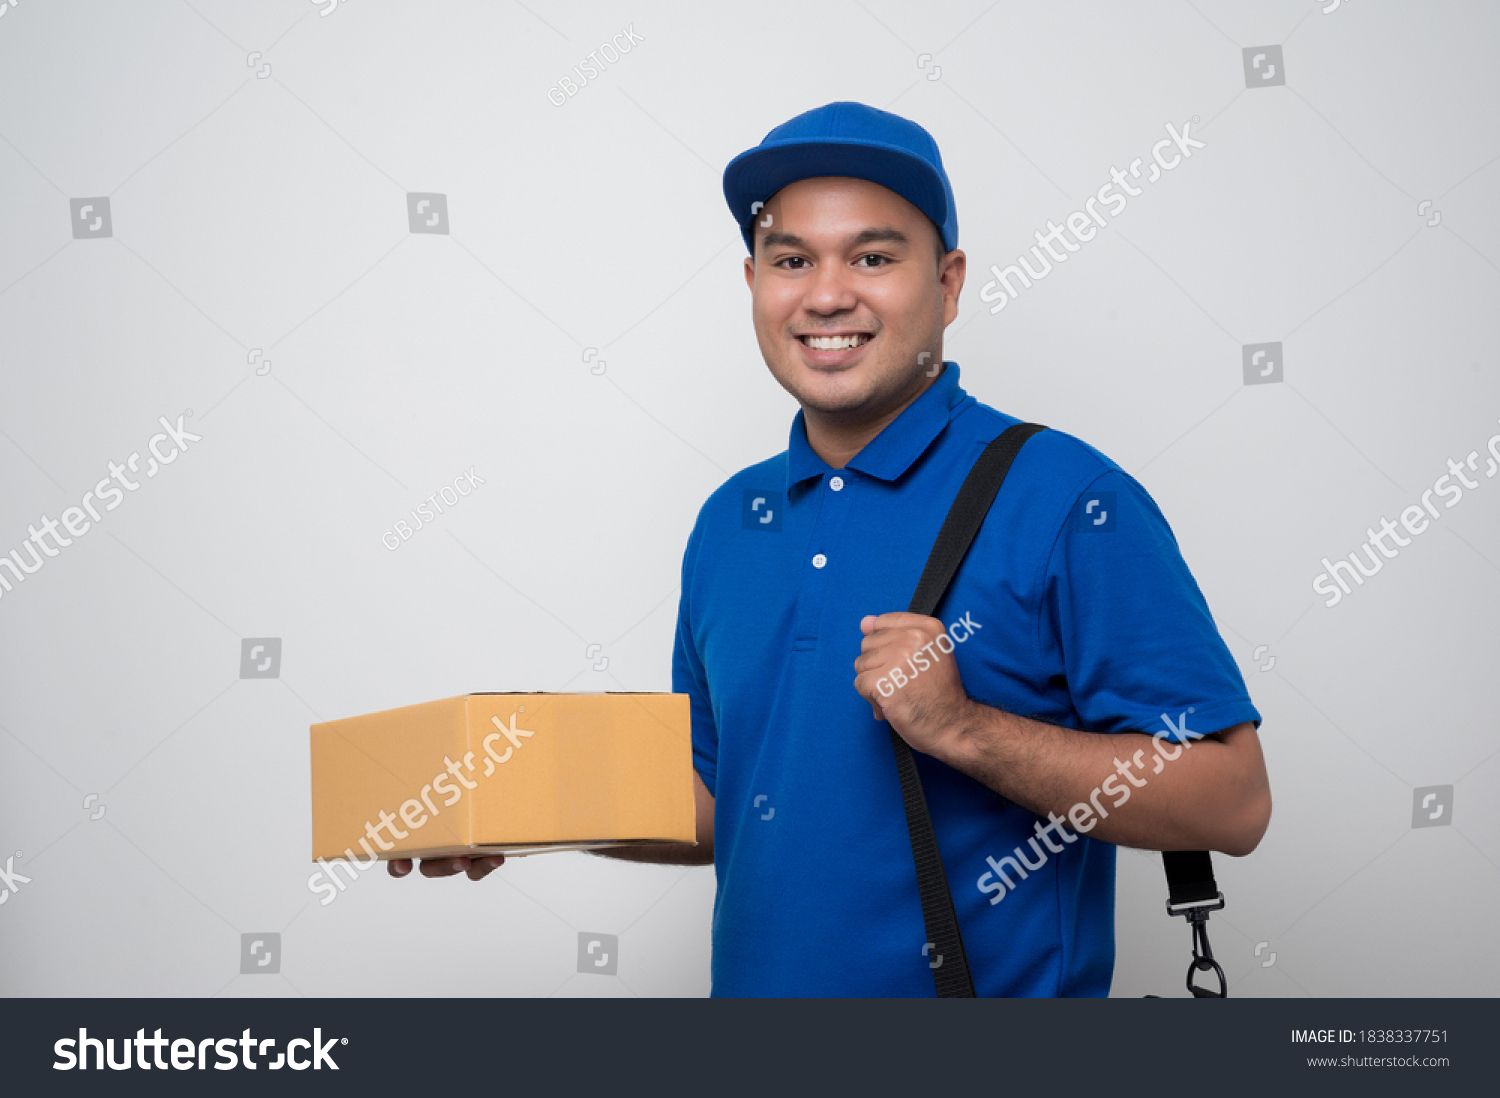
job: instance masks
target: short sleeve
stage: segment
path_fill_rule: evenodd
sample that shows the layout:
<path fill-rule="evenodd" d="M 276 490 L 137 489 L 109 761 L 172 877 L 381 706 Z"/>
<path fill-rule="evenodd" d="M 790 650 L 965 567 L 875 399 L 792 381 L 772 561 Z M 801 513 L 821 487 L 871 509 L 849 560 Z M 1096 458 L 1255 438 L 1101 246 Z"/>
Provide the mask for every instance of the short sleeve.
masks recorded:
<path fill-rule="evenodd" d="M 1041 628 L 1051 630 L 1064 659 L 1068 687 L 1083 728 L 1098 732 L 1159 732 L 1175 742 L 1183 738 L 1182 729 L 1201 735 L 1261 719 L 1164 516 L 1144 488 L 1129 475 L 1113 468 L 1095 477 L 1077 498 L 1056 539 L 1046 570 Z"/>
<path fill-rule="evenodd" d="M 690 700 L 690 715 L 694 765 L 710 794 L 716 795 L 718 744 L 717 727 L 705 671 L 696 643 L 691 614 L 692 577 L 695 570 L 699 540 L 696 526 L 684 554 L 678 615 L 672 666 L 673 693 L 686 693 Z"/>

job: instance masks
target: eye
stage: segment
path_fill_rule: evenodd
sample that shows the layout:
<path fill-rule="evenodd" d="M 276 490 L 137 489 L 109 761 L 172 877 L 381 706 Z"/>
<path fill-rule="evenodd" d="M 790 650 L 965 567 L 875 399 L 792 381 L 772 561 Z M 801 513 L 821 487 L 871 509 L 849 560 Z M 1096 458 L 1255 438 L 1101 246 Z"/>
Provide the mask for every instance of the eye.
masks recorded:
<path fill-rule="evenodd" d="M 793 255 L 784 258 L 775 262 L 774 266 L 781 266 L 792 263 L 807 264 L 805 257 Z M 801 267 L 786 267 L 785 269 L 793 270 L 804 269 Z"/>
<path fill-rule="evenodd" d="M 872 260 L 877 261 L 878 266 L 888 265 L 891 261 L 888 257 L 874 253 L 870 253 L 859 257 L 855 262 L 857 266 L 865 260 Z"/>

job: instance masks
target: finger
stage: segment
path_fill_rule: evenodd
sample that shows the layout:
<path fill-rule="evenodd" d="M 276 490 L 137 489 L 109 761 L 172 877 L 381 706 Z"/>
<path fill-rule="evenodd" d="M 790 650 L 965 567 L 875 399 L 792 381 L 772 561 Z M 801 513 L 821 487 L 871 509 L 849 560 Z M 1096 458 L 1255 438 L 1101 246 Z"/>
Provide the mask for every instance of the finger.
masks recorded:
<path fill-rule="evenodd" d="M 943 623 L 938 619 L 905 611 L 880 614 L 875 620 L 875 629 L 890 629 L 913 628 L 935 633 L 945 630 Z"/>
<path fill-rule="evenodd" d="M 470 866 L 470 860 L 466 857 L 456 858 L 425 858 L 420 861 L 420 871 L 422 875 L 430 878 L 447 877 L 467 870 Z"/>
<path fill-rule="evenodd" d="M 900 644 L 900 637 L 895 631 L 883 629 L 874 632 L 864 637 L 861 643 L 861 654 L 876 654 Z"/>
<path fill-rule="evenodd" d="M 387 866 L 389 875 L 396 878 L 402 878 L 410 874 L 412 867 L 412 861 L 409 859 L 392 859 L 387 862 Z"/>
<path fill-rule="evenodd" d="M 872 707 L 875 720 L 883 720 L 883 711 L 875 699 L 877 690 L 869 686 L 864 682 L 865 676 L 860 674 L 854 681 L 854 686 L 856 690 Z"/>
<path fill-rule="evenodd" d="M 869 631 L 862 640 L 862 649 L 887 644 L 906 644 L 920 647 L 935 640 L 945 630 L 934 620 L 904 613 L 899 621 L 884 621 L 877 627 Z M 887 618 L 896 616 L 886 614 Z"/>
<path fill-rule="evenodd" d="M 467 874 L 470 880 L 477 881 L 482 879 L 496 868 L 503 864 L 505 860 L 503 855 L 493 855 L 475 859 Z"/>

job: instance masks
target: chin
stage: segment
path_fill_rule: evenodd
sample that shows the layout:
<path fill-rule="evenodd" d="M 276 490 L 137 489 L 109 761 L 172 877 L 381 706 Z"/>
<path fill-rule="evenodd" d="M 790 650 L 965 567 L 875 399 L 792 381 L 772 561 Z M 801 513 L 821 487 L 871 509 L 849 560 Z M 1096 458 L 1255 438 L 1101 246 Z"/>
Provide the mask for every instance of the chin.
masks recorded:
<path fill-rule="evenodd" d="M 792 384 L 787 386 L 800 403 L 825 413 L 835 413 L 857 410 L 867 405 L 877 386 L 864 371 L 850 370 L 836 372 L 815 370 L 798 363 L 793 366 L 790 375 Z"/>

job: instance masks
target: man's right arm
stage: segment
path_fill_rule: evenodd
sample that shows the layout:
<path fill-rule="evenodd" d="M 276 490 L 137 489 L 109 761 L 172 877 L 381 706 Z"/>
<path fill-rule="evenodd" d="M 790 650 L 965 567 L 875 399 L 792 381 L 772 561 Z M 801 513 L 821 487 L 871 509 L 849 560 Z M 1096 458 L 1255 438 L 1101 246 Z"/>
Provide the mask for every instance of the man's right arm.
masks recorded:
<path fill-rule="evenodd" d="M 713 864 L 714 799 L 695 770 L 694 785 L 697 844 L 675 843 L 643 844 L 600 849 L 590 852 L 603 856 L 630 861 L 691 866 Z M 504 855 L 487 855 L 478 857 L 458 857 L 420 860 L 420 873 L 427 877 L 447 877 L 463 872 L 472 880 L 479 880 L 505 862 Z M 409 875 L 414 865 L 412 859 L 393 859 L 387 862 L 389 875 L 400 878 Z"/>

